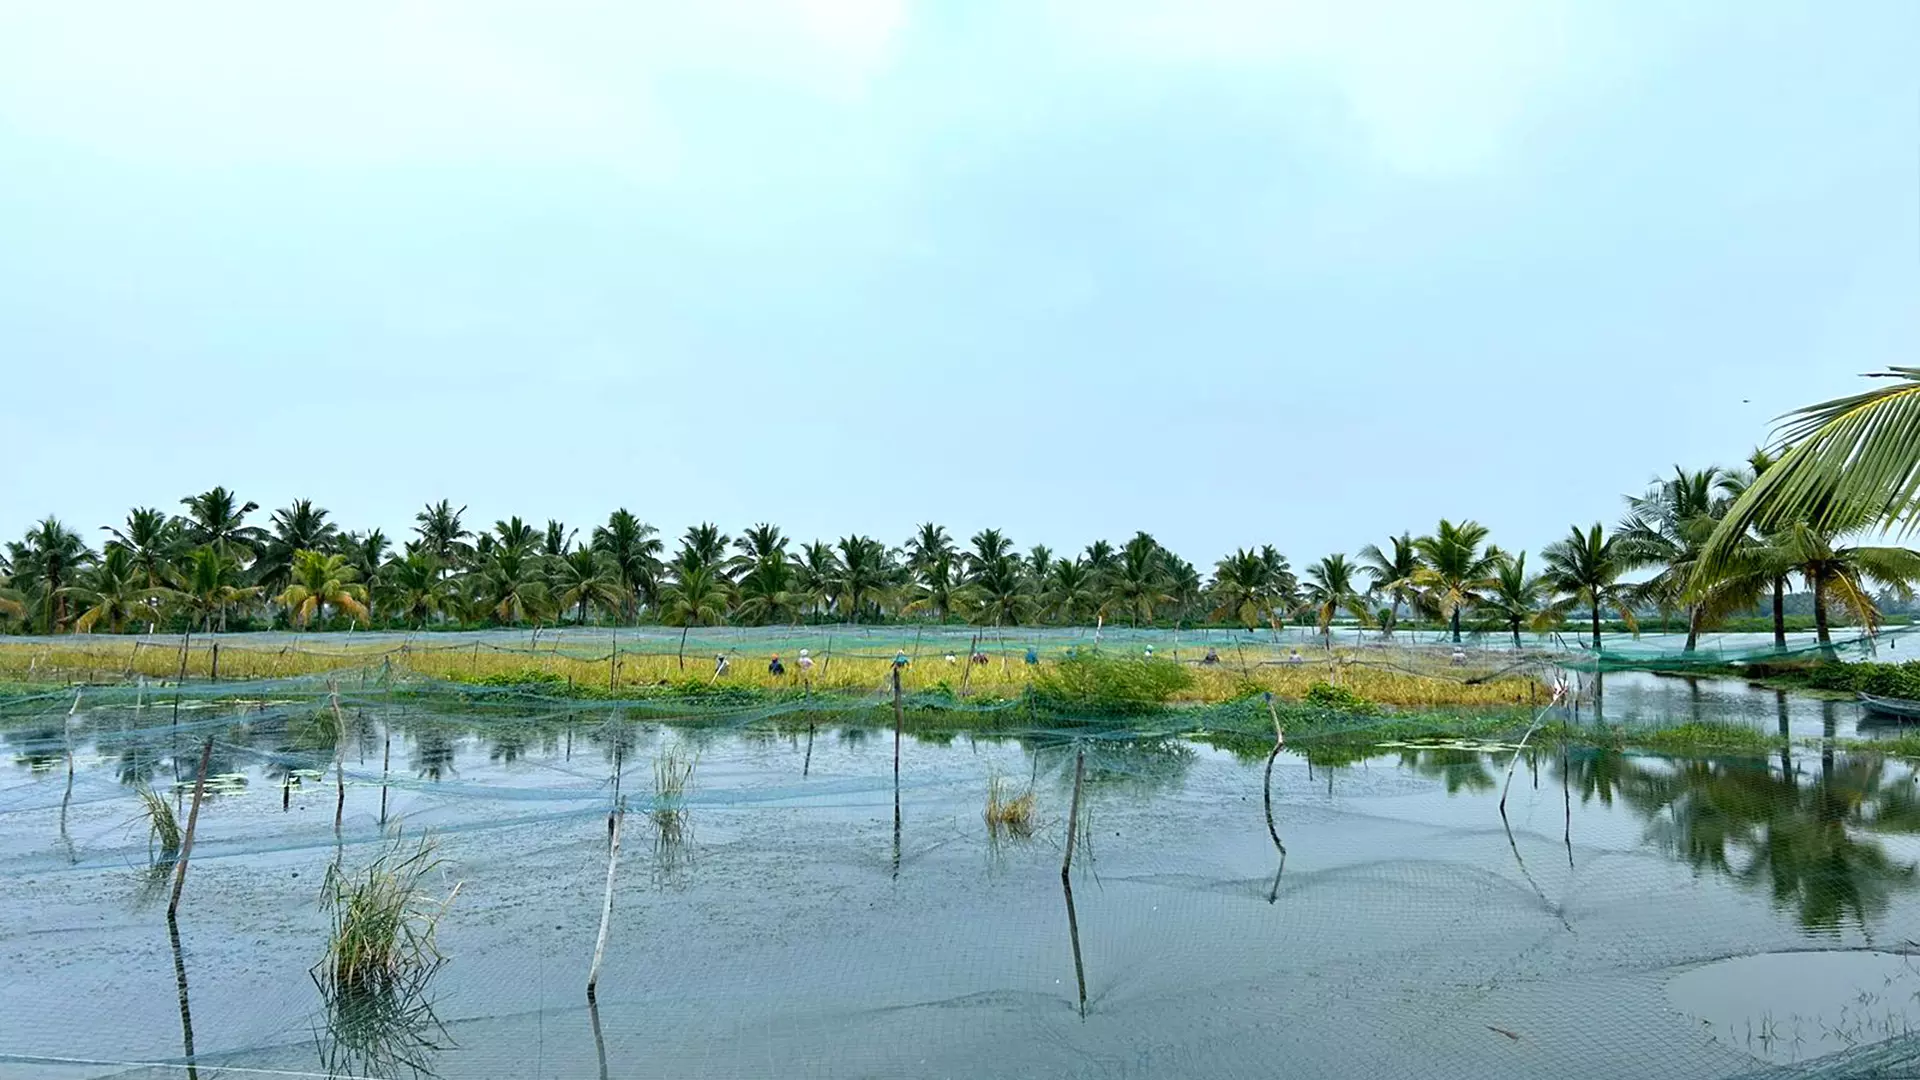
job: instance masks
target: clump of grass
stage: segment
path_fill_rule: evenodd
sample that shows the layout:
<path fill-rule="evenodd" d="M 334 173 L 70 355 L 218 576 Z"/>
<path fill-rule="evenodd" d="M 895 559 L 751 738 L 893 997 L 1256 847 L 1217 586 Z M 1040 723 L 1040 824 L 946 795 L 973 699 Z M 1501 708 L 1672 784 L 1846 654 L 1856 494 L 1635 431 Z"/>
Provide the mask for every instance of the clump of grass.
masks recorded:
<path fill-rule="evenodd" d="M 984 816 L 991 838 L 1005 835 L 1018 838 L 1028 838 L 1033 831 L 1036 797 L 1030 788 L 1016 794 L 1011 785 L 1000 775 L 989 776 L 987 799 Z"/>
<path fill-rule="evenodd" d="M 685 807 L 685 800 L 697 759 L 674 746 L 662 750 L 654 763 L 655 793 L 650 815 L 658 831 L 657 850 L 665 861 L 671 862 L 673 855 L 684 850 L 688 813 Z"/>
<path fill-rule="evenodd" d="M 322 889 L 322 904 L 333 918 L 326 955 L 312 973 L 329 1001 L 380 995 L 411 1000 L 445 961 L 436 944 L 437 924 L 458 892 L 458 885 L 442 900 L 424 892 L 423 881 L 443 865 L 430 838 L 424 837 L 409 849 L 398 838 L 360 872 L 350 874 L 337 862 L 329 867 Z"/>
<path fill-rule="evenodd" d="M 150 866 L 164 868 L 172 865 L 177 861 L 182 843 L 182 833 L 173 807 L 164 796 L 148 787 L 140 787 L 138 793 L 148 825 Z"/>
<path fill-rule="evenodd" d="M 1147 713 L 1163 706 L 1177 694 L 1193 685 L 1193 675 L 1186 667 L 1167 659 L 1124 658 L 1108 656 L 1090 649 L 1065 658 L 1050 667 L 1040 669 L 1033 681 L 1034 693 L 1049 706 L 1107 714 Z"/>
<path fill-rule="evenodd" d="M 1333 684 L 1323 681 L 1316 681 L 1309 686 L 1303 700 L 1306 704 L 1342 712 L 1361 714 L 1377 713 L 1378 709 L 1374 702 L 1349 687 Z"/>

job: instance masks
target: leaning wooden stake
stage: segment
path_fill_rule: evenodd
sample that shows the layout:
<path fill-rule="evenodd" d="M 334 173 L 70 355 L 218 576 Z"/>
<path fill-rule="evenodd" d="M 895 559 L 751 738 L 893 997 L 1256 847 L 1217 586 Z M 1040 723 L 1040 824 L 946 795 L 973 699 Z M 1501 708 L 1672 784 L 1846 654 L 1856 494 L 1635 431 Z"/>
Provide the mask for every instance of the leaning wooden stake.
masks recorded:
<path fill-rule="evenodd" d="M 338 703 L 337 694 L 337 687 L 330 686 L 330 701 L 336 724 L 336 747 L 335 760 L 337 797 L 335 826 L 336 836 L 340 833 L 342 827 L 344 804 L 343 750 L 345 733 L 343 716 Z"/>
<path fill-rule="evenodd" d="M 1077 750 L 1074 783 L 1071 797 L 1066 846 L 1061 873 L 1064 880 L 1069 874 L 1078 833 L 1078 817 L 1081 801 L 1084 773 L 1084 749 Z"/>
<path fill-rule="evenodd" d="M 186 829 L 183 838 L 167 915 L 170 920 L 176 915 L 182 892 L 197 825 L 197 819 L 203 796 L 206 777 L 209 769 L 213 739 L 209 736 L 205 742 L 193 793 L 193 798 Z"/>
<path fill-rule="evenodd" d="M 1269 897 L 1270 904 L 1276 902 L 1278 889 L 1287 854 L 1286 849 L 1277 831 L 1273 812 L 1272 797 L 1272 774 L 1274 763 L 1284 746 L 1284 732 L 1274 704 L 1271 692 L 1266 694 L 1266 703 L 1275 728 L 1276 742 L 1266 762 L 1263 784 L 1263 794 L 1266 822 L 1270 835 L 1279 855 L 1279 864 Z"/>
<path fill-rule="evenodd" d="M 1075 779 L 1069 817 L 1066 849 L 1063 859 L 1061 878 L 1068 919 L 1078 993 L 1078 1004 L 1080 1015 L 1085 1018 L 1087 997 L 1083 961 L 1077 925 L 1077 912 L 1074 905 L 1070 881 L 1070 871 L 1073 852 L 1077 843 L 1078 819 L 1084 775 L 1084 748 L 1076 754 Z"/>
<path fill-rule="evenodd" d="M 604 896 L 602 917 L 587 984 L 587 996 L 590 1003 L 595 1002 L 598 976 L 600 972 L 610 928 L 610 920 L 614 894 L 615 876 L 620 844 L 620 825 L 623 815 L 616 803 L 613 819 L 606 887 Z"/>
<path fill-rule="evenodd" d="M 900 787 L 901 738 L 903 722 L 902 689 L 899 664 L 895 664 L 892 670 L 892 682 L 895 723 L 894 730 L 893 765 L 895 862 L 895 871 L 897 874 L 902 823 Z"/>

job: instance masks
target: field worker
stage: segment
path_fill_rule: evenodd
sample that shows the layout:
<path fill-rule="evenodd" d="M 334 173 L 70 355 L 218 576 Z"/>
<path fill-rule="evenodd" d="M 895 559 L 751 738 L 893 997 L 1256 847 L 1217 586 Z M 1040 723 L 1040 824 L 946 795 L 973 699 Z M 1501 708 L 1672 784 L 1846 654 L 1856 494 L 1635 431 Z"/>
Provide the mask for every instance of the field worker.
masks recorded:
<path fill-rule="evenodd" d="M 1292 648 L 1286 662 L 1293 664 L 1303 663 L 1303 659 L 1296 648 Z"/>
<path fill-rule="evenodd" d="M 950 666 L 957 664 L 957 660 L 956 656 L 953 652 L 949 651 L 944 656 L 945 663 Z"/>
<path fill-rule="evenodd" d="M 778 655 L 774 653 L 768 667 L 769 674 L 776 676 L 781 676 L 785 674 L 785 669 Z"/>
<path fill-rule="evenodd" d="M 729 667 L 727 659 L 723 653 L 716 655 L 716 670 L 714 674 L 716 678 L 728 673 Z"/>
<path fill-rule="evenodd" d="M 1027 649 L 1025 655 L 1025 663 L 1029 666 L 1036 666 L 1038 662 L 1037 648 L 1030 645 Z"/>
<path fill-rule="evenodd" d="M 1465 664 L 1467 659 L 1465 652 L 1461 649 L 1455 648 L 1451 657 L 1451 661 L 1454 666 L 1461 666 Z"/>
<path fill-rule="evenodd" d="M 803 673 L 810 672 L 813 666 L 813 661 L 807 649 L 803 648 L 799 650 L 797 662 L 799 668 Z"/>
<path fill-rule="evenodd" d="M 1144 654 L 1145 659 L 1152 659 L 1154 655 L 1153 645 L 1149 644 L 1145 647 Z"/>
<path fill-rule="evenodd" d="M 893 667 L 897 669 L 902 669 L 909 665 L 910 661 L 906 653 L 903 651 L 897 651 L 893 661 Z"/>
<path fill-rule="evenodd" d="M 1202 661 L 1202 665 L 1214 665 L 1219 663 L 1219 658 L 1216 647 L 1209 647 Z"/>

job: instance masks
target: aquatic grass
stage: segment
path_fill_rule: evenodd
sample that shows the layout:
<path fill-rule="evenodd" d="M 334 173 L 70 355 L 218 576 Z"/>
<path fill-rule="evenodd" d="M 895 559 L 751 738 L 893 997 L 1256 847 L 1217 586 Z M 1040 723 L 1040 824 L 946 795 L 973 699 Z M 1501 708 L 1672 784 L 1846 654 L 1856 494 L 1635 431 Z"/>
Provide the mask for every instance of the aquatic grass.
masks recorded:
<path fill-rule="evenodd" d="M 458 885 L 443 899 L 430 896 L 422 889 L 425 879 L 443 866 L 432 838 L 424 836 L 409 848 L 397 837 L 359 873 L 348 873 L 338 861 L 329 866 L 322 888 L 322 905 L 332 917 L 326 954 L 312 974 L 329 1000 L 381 995 L 402 999 L 418 991 L 445 961 L 435 942 L 438 923 L 459 892 Z"/>
<path fill-rule="evenodd" d="M 685 802 L 698 758 L 675 745 L 662 749 L 654 763 L 654 799 L 649 815 L 657 828 L 656 853 L 664 865 L 671 865 L 686 853 L 688 818 Z"/>
<path fill-rule="evenodd" d="M 991 837 L 1008 836 L 1025 839 L 1033 833 L 1037 797 L 1031 788 L 1015 793 L 1012 785 L 1002 776 L 996 774 L 989 777 L 984 819 Z"/>
<path fill-rule="evenodd" d="M 174 809 L 165 796 L 146 786 L 137 788 L 137 794 L 142 806 L 142 813 L 148 822 L 149 866 L 165 869 L 172 866 L 178 859 L 182 844 L 182 833 Z"/>

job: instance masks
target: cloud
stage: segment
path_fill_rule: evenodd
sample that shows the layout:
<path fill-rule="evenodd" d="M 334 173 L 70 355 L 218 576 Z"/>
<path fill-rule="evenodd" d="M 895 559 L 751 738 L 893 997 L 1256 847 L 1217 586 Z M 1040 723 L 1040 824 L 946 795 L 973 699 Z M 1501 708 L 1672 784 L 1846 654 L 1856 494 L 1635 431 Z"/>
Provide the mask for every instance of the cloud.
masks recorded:
<path fill-rule="evenodd" d="M 1049 17 L 1067 43 L 1120 62 L 1209 71 L 1236 77 L 1271 77 L 1268 84 L 1300 95 L 1309 86 L 1328 92 L 1374 154 L 1388 166 L 1408 173 L 1443 176 L 1474 172 L 1492 166 L 1521 137 L 1530 108 L 1571 73 L 1568 60 L 1576 31 L 1589 36 L 1596 28 L 1576 25 L 1567 0 L 1480 0 L 1453 3 L 1396 0 L 1053 0 Z"/>
<path fill-rule="evenodd" d="M 247 0 L 196 0 L 176 5 L 42 5 L 11 18 L 0 43 L 0 129 L 141 160 L 206 165 L 209 159 L 339 165 L 480 158 L 546 161 L 584 156 L 638 159 L 664 171 L 674 167 L 682 124 L 664 91 L 674 80 L 709 77 L 724 85 L 752 84 L 839 102 L 858 100 L 887 65 L 908 16 L 903 0 L 739 0 L 641 7 L 596 0 L 530 6 L 500 2 L 262 4 Z"/>

